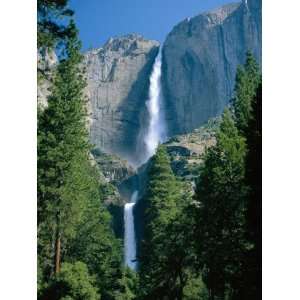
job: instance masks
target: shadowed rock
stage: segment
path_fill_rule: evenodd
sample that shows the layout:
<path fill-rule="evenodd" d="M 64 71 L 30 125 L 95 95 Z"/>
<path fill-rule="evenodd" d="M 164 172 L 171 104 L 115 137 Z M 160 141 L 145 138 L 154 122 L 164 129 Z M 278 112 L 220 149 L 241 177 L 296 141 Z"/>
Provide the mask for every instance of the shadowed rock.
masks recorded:
<path fill-rule="evenodd" d="M 183 21 L 176 26 L 167 37 L 163 49 L 163 72 L 162 77 L 166 111 L 166 115 L 169 132 L 169 136 L 176 134 L 190 132 L 204 123 L 210 118 L 219 115 L 233 95 L 234 84 L 237 66 L 245 62 L 246 53 L 249 49 L 261 64 L 261 0 L 248 0 L 241 3 L 235 3 L 226 5 L 214 10 Z"/>
<path fill-rule="evenodd" d="M 132 34 L 123 37 L 110 39 L 102 48 L 89 51 L 85 54 L 85 64 L 87 72 L 87 92 L 89 100 L 90 120 L 90 128 L 91 142 L 97 147 L 106 152 L 116 154 L 134 164 L 137 139 L 141 126 L 147 122 L 147 118 L 145 102 L 148 94 L 149 78 L 154 60 L 158 51 L 159 43 L 155 41 L 146 40 L 139 35 Z"/>

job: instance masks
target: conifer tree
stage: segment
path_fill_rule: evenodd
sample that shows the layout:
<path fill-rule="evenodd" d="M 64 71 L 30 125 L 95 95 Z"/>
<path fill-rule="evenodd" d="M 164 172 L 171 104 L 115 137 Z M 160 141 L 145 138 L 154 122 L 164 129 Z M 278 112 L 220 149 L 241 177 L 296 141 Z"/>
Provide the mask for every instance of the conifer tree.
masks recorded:
<path fill-rule="evenodd" d="M 77 31 L 72 21 L 68 30 L 73 33 L 66 42 L 66 50 L 57 68 L 47 108 L 38 115 L 38 250 L 40 299 L 46 298 L 50 283 L 60 277 L 61 261 L 73 263 L 79 261 L 83 262 L 94 279 L 92 283 L 101 295 L 101 299 L 108 300 L 113 300 L 117 294 L 122 294 L 123 287 L 121 282 L 123 274 L 120 242 L 115 238 L 111 226 L 111 217 L 101 198 L 100 187 L 100 177 L 97 169 L 91 165 L 89 138 L 86 125 L 86 106 L 83 91 L 85 84 L 84 76 L 80 65 L 82 58 L 80 51 L 80 43 L 77 37 Z"/>
<path fill-rule="evenodd" d="M 91 195 L 86 195 L 86 206 L 83 212 L 83 216 L 81 222 L 77 224 L 75 230 L 76 234 L 74 238 L 68 242 L 69 246 L 66 252 L 66 259 L 70 261 L 81 261 L 87 265 L 89 272 L 95 276 L 95 284 L 98 288 L 101 295 L 101 299 L 108 300 L 113 300 L 116 294 L 122 292 L 123 286 L 121 281 L 123 276 L 121 266 L 122 266 L 121 245 L 119 241 L 114 236 L 111 226 L 111 217 L 107 209 L 104 205 L 99 196 L 99 182 L 97 182 L 97 174 L 91 174 L 89 177 L 90 184 L 94 184 L 94 188 L 89 190 Z M 82 169 L 81 176 L 86 172 Z M 92 172 L 96 172 L 96 170 L 89 170 Z M 87 167 L 91 168 L 89 164 Z"/>
<path fill-rule="evenodd" d="M 182 299 L 183 291 L 187 278 L 184 268 L 187 260 L 187 251 L 186 239 L 188 239 L 187 232 L 182 219 L 182 210 L 184 206 L 183 198 L 189 198 L 187 193 L 183 196 L 184 191 L 183 184 L 176 180 L 171 168 L 169 158 L 165 148 L 161 146 L 152 160 L 149 175 L 149 182 L 146 196 L 144 200 L 146 204 L 144 217 L 145 223 L 144 238 L 142 242 L 140 260 L 140 281 L 142 294 L 141 299 Z"/>
<path fill-rule="evenodd" d="M 256 90 L 261 80 L 260 72 L 259 67 L 253 55 L 247 51 L 246 62 L 244 66 L 239 66 L 237 70 L 235 90 L 235 96 L 233 100 L 234 113 L 236 125 L 240 132 L 244 135 L 250 119 L 252 115 L 252 101 L 256 94 Z"/>
<path fill-rule="evenodd" d="M 39 223 L 44 219 L 51 231 L 52 237 L 55 241 L 55 273 L 59 272 L 61 256 L 61 245 L 63 236 L 67 234 L 74 220 L 80 219 L 80 215 L 82 202 L 80 195 L 70 195 L 72 181 L 76 175 L 71 173 L 78 172 L 76 165 L 81 161 L 88 160 L 88 152 L 89 148 L 87 131 L 85 124 L 85 117 L 86 115 L 83 96 L 83 90 L 85 83 L 79 64 L 82 58 L 80 51 L 80 43 L 77 38 L 77 32 L 74 23 L 70 23 L 70 29 L 72 36 L 67 42 L 65 58 L 58 66 L 48 102 L 48 107 L 38 121 L 38 213 Z"/>
<path fill-rule="evenodd" d="M 262 158 L 261 140 L 262 134 L 262 106 L 261 99 L 262 95 L 261 80 L 261 75 L 257 64 L 252 54 L 248 53 L 245 65 L 239 71 L 237 75 L 236 92 L 236 96 L 233 103 L 236 123 L 241 135 L 245 137 L 247 146 L 246 167 L 246 175 L 245 182 L 248 188 L 246 208 L 246 217 L 247 227 L 245 230 L 245 236 L 248 242 L 248 249 L 245 254 L 245 259 L 243 272 L 244 276 L 244 280 L 243 285 L 238 292 L 243 299 L 259 299 L 261 296 L 261 211 L 261 191 L 262 181 L 261 177 L 262 169 L 261 170 Z"/>
<path fill-rule="evenodd" d="M 217 142 L 216 146 L 209 148 L 205 155 L 204 164 L 199 181 L 197 185 L 196 198 L 200 206 L 197 217 L 198 222 L 197 227 L 197 235 L 199 256 L 204 280 L 209 290 L 210 299 L 215 299 L 215 297 L 225 297 L 226 285 L 233 287 L 240 281 L 245 243 L 243 235 L 244 235 L 245 218 L 244 217 L 246 188 L 244 183 L 246 147 L 244 138 L 240 136 L 234 122 L 231 114 L 227 108 L 223 113 L 221 124 L 216 136 Z"/>
<path fill-rule="evenodd" d="M 61 272 L 55 277 L 51 280 L 45 292 L 44 299 L 59 300 L 68 299 L 72 299 L 99 300 L 100 296 L 96 287 L 95 286 L 95 281 L 94 277 L 89 274 L 87 266 L 79 261 L 72 264 L 70 263 L 63 263 L 62 265 Z"/>
<path fill-rule="evenodd" d="M 262 237 L 262 85 L 260 84 L 257 89 L 256 94 L 252 102 L 252 109 L 253 115 L 248 124 L 246 132 L 246 137 L 248 149 L 248 153 L 246 159 L 246 182 L 249 188 L 247 199 L 247 205 L 246 218 L 247 222 L 246 235 L 249 244 L 254 246 L 247 251 L 246 256 L 244 279 L 245 283 L 244 284 L 243 298 L 246 300 L 261 298 L 262 273 L 262 256 L 261 251 L 262 245 L 261 241 Z"/>
<path fill-rule="evenodd" d="M 73 11 L 68 8 L 68 0 L 37 0 L 37 43 L 38 49 L 43 48 L 55 48 L 59 42 L 64 40 L 68 37 L 71 32 L 69 31 L 70 27 L 64 25 L 60 20 L 65 19 L 73 15 Z"/>

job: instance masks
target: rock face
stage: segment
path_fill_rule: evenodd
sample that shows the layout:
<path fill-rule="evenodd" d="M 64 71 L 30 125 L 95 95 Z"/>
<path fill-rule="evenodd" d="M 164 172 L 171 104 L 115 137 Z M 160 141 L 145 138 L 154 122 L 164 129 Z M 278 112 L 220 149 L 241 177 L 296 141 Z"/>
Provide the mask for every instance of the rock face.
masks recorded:
<path fill-rule="evenodd" d="M 37 102 L 40 108 L 43 109 L 47 107 L 48 103 L 47 98 L 50 94 L 49 89 L 51 86 L 51 84 L 53 76 L 53 72 L 58 62 L 58 58 L 53 50 L 41 49 L 39 50 L 37 54 L 38 79 L 37 92 Z"/>
<path fill-rule="evenodd" d="M 94 159 L 99 167 L 100 171 L 104 175 L 105 181 L 113 184 L 117 186 L 121 184 L 125 180 L 134 175 L 135 175 L 135 171 L 126 161 L 121 159 L 115 155 L 111 154 L 104 153 L 99 149 L 97 148 L 92 150 L 92 154 Z"/>
<path fill-rule="evenodd" d="M 166 148 L 171 160 L 171 166 L 173 171 L 175 175 L 184 179 L 188 181 L 195 182 L 198 177 L 200 172 L 200 168 L 203 162 L 203 156 L 206 150 L 210 147 L 215 145 L 216 141 L 215 136 L 216 130 L 219 125 L 219 119 L 210 119 L 209 122 L 199 128 L 195 129 L 190 133 L 182 135 L 175 136 L 165 143 Z"/>
<path fill-rule="evenodd" d="M 248 0 L 241 3 L 229 4 L 210 12 L 201 14 L 191 19 L 187 19 L 175 26 L 167 37 L 163 47 L 163 72 L 162 76 L 169 136 L 177 134 L 190 132 L 204 123 L 210 118 L 219 115 L 233 95 L 236 70 L 237 66 L 245 62 L 245 53 L 250 50 L 261 65 L 261 0 Z"/>
<path fill-rule="evenodd" d="M 154 61 L 159 49 L 159 43 L 155 41 L 146 40 L 139 35 L 132 34 L 124 37 L 111 39 L 100 49 L 88 51 L 85 55 L 85 59 L 84 63 L 87 71 L 87 94 L 89 99 L 90 121 L 90 128 L 91 142 L 104 152 L 116 154 L 134 164 L 134 160 L 138 136 L 141 128 L 147 119 L 145 102 L 148 94 L 149 78 Z"/>

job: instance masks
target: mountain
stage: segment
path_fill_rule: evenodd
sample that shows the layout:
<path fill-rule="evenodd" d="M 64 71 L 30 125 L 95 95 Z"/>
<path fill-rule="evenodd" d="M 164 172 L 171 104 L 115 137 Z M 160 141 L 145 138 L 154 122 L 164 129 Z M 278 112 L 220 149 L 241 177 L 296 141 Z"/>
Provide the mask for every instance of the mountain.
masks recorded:
<path fill-rule="evenodd" d="M 237 66 L 244 63 L 246 52 L 251 51 L 261 65 L 261 0 L 246 0 L 242 2 L 229 4 L 209 12 L 203 13 L 195 17 L 185 20 L 174 27 L 167 37 L 163 47 L 163 62 L 162 77 L 169 137 L 177 134 L 190 132 L 204 123 L 210 118 L 219 115 L 232 97 Z"/>
<path fill-rule="evenodd" d="M 164 97 L 164 107 L 169 138 L 175 135 L 189 133 L 204 124 L 211 118 L 219 115 L 232 97 L 237 66 L 243 64 L 247 50 L 252 51 L 260 64 L 261 62 L 261 0 L 244 0 L 243 2 L 228 4 L 212 11 L 203 13 L 192 18 L 188 18 L 174 27 L 165 40 L 162 51 L 162 85 Z M 148 97 L 149 79 L 154 61 L 160 46 L 157 41 L 148 40 L 137 34 L 128 35 L 109 39 L 103 47 L 87 51 L 84 55 L 84 65 L 87 76 L 87 85 L 86 92 L 88 100 L 89 124 L 91 143 L 95 145 L 95 151 L 116 155 L 134 165 L 139 152 L 143 149 L 141 145 L 142 135 L 149 122 L 146 106 L 146 101 Z M 47 106 L 48 89 L 51 84 L 53 70 L 58 62 L 54 52 L 38 53 L 40 76 L 38 87 L 38 101 L 42 107 Z"/>
<path fill-rule="evenodd" d="M 147 119 L 145 102 L 148 94 L 149 79 L 153 63 L 158 52 L 159 46 L 159 42 L 144 39 L 141 35 L 131 34 L 123 37 L 116 38 L 112 38 L 101 48 L 89 51 L 85 55 L 84 63 L 87 73 L 87 94 L 89 99 L 90 121 L 90 130 L 91 142 L 98 148 L 105 152 L 116 154 L 130 162 L 134 162 L 137 141 L 141 128 Z"/>
<path fill-rule="evenodd" d="M 205 123 L 211 118 L 219 115 L 232 97 L 237 66 L 244 64 L 246 52 L 250 50 L 261 64 L 261 0 L 245 0 L 241 2 L 229 4 L 208 12 L 187 19 L 176 25 L 168 35 L 163 46 L 162 81 L 165 114 L 169 137 L 179 134 L 188 133 Z M 117 155 L 133 164 L 138 155 L 140 136 L 149 122 L 145 103 L 148 96 L 149 79 L 152 67 L 159 48 L 159 42 L 148 40 L 137 34 L 130 34 L 122 37 L 112 38 L 101 48 L 88 51 L 85 55 L 84 65 L 87 72 L 87 93 L 89 100 L 91 142 L 102 151 Z"/>

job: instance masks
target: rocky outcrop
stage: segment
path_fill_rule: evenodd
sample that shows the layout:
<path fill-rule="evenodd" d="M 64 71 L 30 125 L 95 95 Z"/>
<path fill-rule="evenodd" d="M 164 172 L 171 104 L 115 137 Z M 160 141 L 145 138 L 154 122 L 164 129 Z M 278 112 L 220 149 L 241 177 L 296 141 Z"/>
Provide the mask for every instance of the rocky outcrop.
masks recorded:
<path fill-rule="evenodd" d="M 92 152 L 93 157 L 105 179 L 105 181 L 113 184 L 118 185 L 123 181 L 127 179 L 135 174 L 135 170 L 129 165 L 127 161 L 123 160 L 115 155 L 102 152 L 99 148 L 94 148 Z"/>
<path fill-rule="evenodd" d="M 49 89 L 51 86 L 52 81 L 53 77 L 53 72 L 58 62 L 58 58 L 53 50 L 45 49 L 40 49 L 37 54 L 37 71 L 38 76 L 37 95 L 37 100 L 38 106 L 42 109 L 44 109 L 48 104 L 47 98 L 50 94 Z"/>
<path fill-rule="evenodd" d="M 206 124 L 201 127 L 194 130 L 188 134 L 174 136 L 174 137 L 164 144 L 170 157 L 171 165 L 173 171 L 175 175 L 182 178 L 187 181 L 194 182 L 198 177 L 200 173 L 200 168 L 202 164 L 203 160 L 203 156 L 206 150 L 207 149 L 212 146 L 215 145 L 216 141 L 215 135 L 217 127 L 219 126 L 219 118 L 209 120 Z"/>
<path fill-rule="evenodd" d="M 90 119 L 90 130 L 91 142 L 104 152 L 116 154 L 134 164 L 135 153 L 138 135 L 141 128 L 147 119 L 145 102 L 148 94 L 149 78 L 152 66 L 159 49 L 159 44 L 155 41 L 147 40 L 140 36 L 135 34 L 131 34 L 124 37 L 110 39 L 102 48 L 89 51 L 85 54 L 85 59 L 84 63 L 87 71 L 87 93 L 89 101 Z"/>
<path fill-rule="evenodd" d="M 248 0 L 241 3 L 230 4 L 209 12 L 201 14 L 193 18 L 185 20 L 176 26 L 167 37 L 163 47 L 163 72 L 162 76 L 165 101 L 166 117 L 170 136 L 176 134 L 189 132 L 203 124 L 210 118 L 219 115 L 233 95 L 236 70 L 237 66 L 244 63 L 246 51 L 250 50 L 261 64 L 261 0 Z"/>

